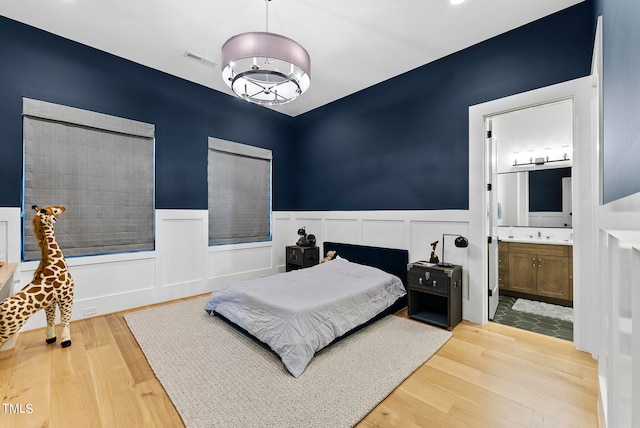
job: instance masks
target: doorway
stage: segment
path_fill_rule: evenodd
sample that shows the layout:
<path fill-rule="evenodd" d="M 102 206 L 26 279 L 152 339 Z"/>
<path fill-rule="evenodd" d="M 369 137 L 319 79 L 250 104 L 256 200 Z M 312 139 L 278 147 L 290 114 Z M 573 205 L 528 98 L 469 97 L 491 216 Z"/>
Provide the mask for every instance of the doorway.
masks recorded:
<path fill-rule="evenodd" d="M 489 319 L 495 322 L 567 340 L 573 339 L 572 309 L 573 285 L 570 269 L 573 265 L 572 237 L 571 174 L 573 163 L 573 98 L 568 98 L 520 108 L 485 117 L 487 133 L 487 179 L 490 184 L 488 226 L 490 232 L 489 249 Z"/>
<path fill-rule="evenodd" d="M 488 227 L 487 218 L 492 215 L 490 200 L 490 193 L 487 189 L 487 163 L 485 118 L 531 106 L 540 105 L 553 101 L 573 99 L 573 131 L 574 145 L 591 140 L 591 102 L 592 96 L 591 77 L 586 77 L 472 106 L 469 109 L 469 247 L 468 267 L 469 281 L 467 292 L 467 299 L 464 303 L 464 317 L 472 322 L 483 324 L 489 321 L 489 307 L 487 303 L 490 287 L 488 275 L 489 267 L 489 257 L 487 249 L 487 239 L 493 232 Z M 581 246 L 590 247 L 592 240 L 590 232 L 591 214 L 590 209 L 578 210 L 576 204 L 591 206 L 591 201 L 584 198 L 576 199 L 576 194 L 584 195 L 584 187 L 589 185 L 591 159 L 581 159 L 591 155 L 585 150 L 576 149 L 573 162 L 572 187 L 574 206 L 572 219 L 574 243 L 578 239 Z M 586 270 L 591 262 L 587 250 L 579 253 L 577 248 L 573 261 L 574 344 L 588 341 L 589 332 L 587 328 L 582 329 L 582 325 L 590 326 L 588 315 L 580 311 L 581 307 L 588 307 L 589 295 L 580 291 L 585 283 L 590 290 L 592 279 L 585 275 L 580 276 L 581 268 Z"/>

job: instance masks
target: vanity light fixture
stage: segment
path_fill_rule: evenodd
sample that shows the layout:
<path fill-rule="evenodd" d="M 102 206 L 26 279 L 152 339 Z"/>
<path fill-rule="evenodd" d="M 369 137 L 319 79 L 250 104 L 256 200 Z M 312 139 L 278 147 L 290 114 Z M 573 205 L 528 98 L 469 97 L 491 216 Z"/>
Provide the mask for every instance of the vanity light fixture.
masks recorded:
<path fill-rule="evenodd" d="M 544 147 L 544 149 L 531 149 L 524 153 L 520 151 L 512 151 L 513 161 L 513 166 L 524 167 L 534 165 L 543 165 L 549 163 L 571 161 L 570 157 L 572 153 L 571 145 L 565 144 L 566 145 Z M 528 155 L 528 162 L 525 160 Z M 525 159 L 523 162 L 523 156 Z"/>
<path fill-rule="evenodd" d="M 535 157 L 537 158 L 530 157 L 529 162 L 523 163 L 519 163 L 516 157 L 514 160 L 513 166 L 520 166 L 539 165 L 543 165 L 547 163 L 568 161 L 570 160 L 567 154 L 568 153 L 564 153 L 562 159 L 550 159 L 549 156 L 543 157 Z"/>
<path fill-rule="evenodd" d="M 271 0 L 265 0 L 266 6 L 266 32 L 250 32 L 239 34 L 228 39 L 222 47 L 221 61 L 222 75 L 225 82 L 239 98 L 261 105 L 280 105 L 288 103 L 294 100 L 304 93 L 310 86 L 310 58 L 308 52 L 299 44 L 293 40 L 281 35 L 268 32 L 268 5 Z"/>

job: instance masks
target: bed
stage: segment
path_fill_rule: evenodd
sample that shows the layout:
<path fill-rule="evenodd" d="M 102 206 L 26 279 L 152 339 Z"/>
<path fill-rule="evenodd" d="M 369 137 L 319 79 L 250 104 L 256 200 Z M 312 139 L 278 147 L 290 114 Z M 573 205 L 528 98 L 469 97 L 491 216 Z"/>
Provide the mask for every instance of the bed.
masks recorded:
<path fill-rule="evenodd" d="M 408 254 L 406 250 L 325 242 L 323 248 L 323 255 L 332 250 L 337 251 L 334 260 L 307 268 L 250 280 L 237 282 L 213 291 L 205 306 L 205 311 L 211 315 L 219 315 L 265 344 L 278 354 L 287 370 L 296 378 L 301 375 L 317 351 L 386 315 L 406 306 L 406 285 Z"/>

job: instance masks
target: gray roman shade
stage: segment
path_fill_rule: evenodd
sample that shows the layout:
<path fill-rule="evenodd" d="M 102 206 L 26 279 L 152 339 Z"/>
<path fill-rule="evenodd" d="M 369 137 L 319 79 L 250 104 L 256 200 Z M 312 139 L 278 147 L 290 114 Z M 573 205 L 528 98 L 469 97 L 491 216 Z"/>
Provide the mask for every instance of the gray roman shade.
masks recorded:
<path fill-rule="evenodd" d="M 209 137 L 208 142 L 208 203 L 209 225 L 209 245 L 267 241 L 271 239 L 271 163 L 272 155 L 270 150 Z"/>
<path fill-rule="evenodd" d="M 25 213 L 23 233 L 24 260 L 39 259 L 41 254 L 32 233 L 31 220 L 33 213 L 30 206 L 65 205 L 67 209 L 55 227 L 57 241 L 66 256 L 91 255 L 154 249 L 154 125 L 45 102 L 23 98 L 24 151 L 24 183 L 23 206 Z"/>

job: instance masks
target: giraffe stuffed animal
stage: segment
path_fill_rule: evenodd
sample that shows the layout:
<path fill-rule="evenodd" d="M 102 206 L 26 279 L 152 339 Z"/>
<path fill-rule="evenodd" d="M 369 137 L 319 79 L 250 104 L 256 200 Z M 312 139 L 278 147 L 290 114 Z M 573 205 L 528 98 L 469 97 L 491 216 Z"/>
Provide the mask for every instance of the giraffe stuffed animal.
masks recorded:
<path fill-rule="evenodd" d="M 34 205 L 35 214 L 32 221 L 33 229 L 43 256 L 36 270 L 32 281 L 19 292 L 0 302 L 0 347 L 23 326 L 32 314 L 42 309 L 46 312 L 47 325 L 46 330 L 46 344 L 56 342 L 55 325 L 56 304 L 59 308 L 62 326 L 61 347 L 71 346 L 70 330 L 69 326 L 74 296 L 74 283 L 63 255 L 56 241 L 54 233 L 54 225 L 58 217 L 67 209 L 63 206 L 47 206 L 40 208 Z"/>

